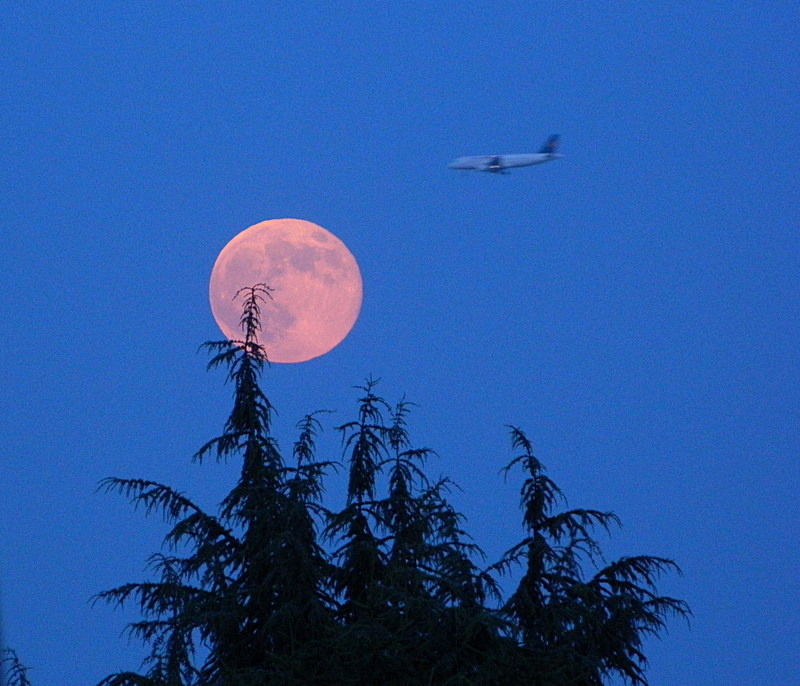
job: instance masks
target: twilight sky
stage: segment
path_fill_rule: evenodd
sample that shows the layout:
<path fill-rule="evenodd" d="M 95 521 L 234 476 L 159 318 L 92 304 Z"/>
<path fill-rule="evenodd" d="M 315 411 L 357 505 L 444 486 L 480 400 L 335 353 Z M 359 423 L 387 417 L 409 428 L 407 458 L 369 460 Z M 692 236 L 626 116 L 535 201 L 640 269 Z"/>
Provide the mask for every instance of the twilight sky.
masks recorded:
<path fill-rule="evenodd" d="M 662 579 L 661 592 L 687 600 L 695 613 L 690 627 L 674 620 L 666 637 L 648 644 L 651 684 L 790 684 L 800 672 L 799 432 L 800 106 L 800 8 L 791 2 L 431 3 L 340 2 L 327 5 L 299 0 L 291 3 L 17 2 L 5 7 L 0 28 L 0 199 L 2 230 L 2 418 L 0 428 L 0 589 L 5 637 L 30 667 L 34 684 L 89 684 L 120 668 L 137 668 L 143 649 L 119 634 L 134 614 L 89 605 L 93 593 L 145 576 L 145 557 L 157 550 L 166 526 L 94 487 L 103 476 L 140 477 L 168 482 L 211 510 L 231 485 L 238 465 L 191 464 L 193 452 L 220 431 L 231 402 L 222 373 L 206 373 L 200 343 L 220 338 L 207 301 L 208 278 L 217 254 L 236 233 L 262 220 L 289 216 L 315 222 L 340 237 L 359 262 L 364 284 L 362 313 L 348 339 L 312 362 L 268 368 L 263 386 L 279 413 L 273 430 L 287 453 L 303 413 L 331 408 L 319 457 L 340 457 L 336 425 L 352 419 L 357 386 L 371 373 L 388 401 L 412 400 L 411 437 L 440 454 L 428 468 L 461 484 L 452 501 L 469 519 L 467 526 L 492 562 L 519 539 L 518 484 L 497 474 L 510 456 L 505 423 L 523 426 L 571 506 L 613 510 L 625 526 L 603 545 L 608 557 L 649 553 L 674 558 L 685 574 Z M 562 133 L 562 160 L 501 176 L 451 171 L 446 166 L 457 155 L 536 151 L 550 133 Z M 331 481 L 329 506 L 338 505 L 344 477 Z"/>

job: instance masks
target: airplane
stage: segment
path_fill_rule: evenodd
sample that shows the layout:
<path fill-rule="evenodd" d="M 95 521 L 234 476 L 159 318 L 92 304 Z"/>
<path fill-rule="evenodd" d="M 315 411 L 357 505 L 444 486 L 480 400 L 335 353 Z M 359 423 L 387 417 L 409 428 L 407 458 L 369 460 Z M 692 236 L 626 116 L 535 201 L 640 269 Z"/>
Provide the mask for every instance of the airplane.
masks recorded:
<path fill-rule="evenodd" d="M 564 156 L 555 152 L 559 142 L 560 134 L 551 135 L 538 153 L 479 156 L 469 156 L 459 157 L 448 165 L 450 169 L 463 170 L 474 170 L 505 174 L 509 174 L 505 169 L 529 166 L 549 161 L 563 157 Z"/>

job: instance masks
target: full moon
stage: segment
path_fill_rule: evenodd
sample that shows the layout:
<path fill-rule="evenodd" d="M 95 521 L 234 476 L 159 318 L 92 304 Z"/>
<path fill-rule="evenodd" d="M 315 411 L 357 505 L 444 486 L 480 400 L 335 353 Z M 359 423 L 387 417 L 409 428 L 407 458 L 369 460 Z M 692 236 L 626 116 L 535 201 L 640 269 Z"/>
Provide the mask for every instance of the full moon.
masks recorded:
<path fill-rule="evenodd" d="M 271 362 L 288 363 L 303 362 L 327 353 L 346 337 L 357 319 L 362 301 L 362 280 L 356 260 L 341 240 L 325 229 L 311 222 L 295 219 L 275 219 L 261 222 L 239 233 L 222 249 L 212 269 L 209 287 L 209 297 L 212 313 L 223 334 L 230 340 L 241 340 L 243 333 L 240 326 L 243 300 L 234 297 L 239 289 L 263 283 L 270 287 L 272 298 L 261 304 L 261 327 L 259 341 Z"/>

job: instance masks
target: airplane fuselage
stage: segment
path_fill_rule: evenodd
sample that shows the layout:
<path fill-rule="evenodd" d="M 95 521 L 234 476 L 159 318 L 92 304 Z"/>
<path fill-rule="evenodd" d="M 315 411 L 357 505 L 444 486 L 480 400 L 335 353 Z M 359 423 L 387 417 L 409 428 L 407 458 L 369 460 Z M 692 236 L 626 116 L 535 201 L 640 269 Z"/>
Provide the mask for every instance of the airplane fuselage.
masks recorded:
<path fill-rule="evenodd" d="M 472 170 L 492 172 L 501 172 L 506 169 L 530 166 L 546 162 L 563 157 L 563 155 L 556 153 L 531 153 L 527 154 L 515 154 L 472 156 L 459 157 L 449 164 L 449 168 L 459 170 Z"/>

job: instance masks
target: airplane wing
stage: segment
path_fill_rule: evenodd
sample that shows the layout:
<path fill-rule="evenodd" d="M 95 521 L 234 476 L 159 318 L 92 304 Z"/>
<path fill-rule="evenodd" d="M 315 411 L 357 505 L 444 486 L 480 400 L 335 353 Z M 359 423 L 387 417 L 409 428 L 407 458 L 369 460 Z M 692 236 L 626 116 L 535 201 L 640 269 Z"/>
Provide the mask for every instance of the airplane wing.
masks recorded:
<path fill-rule="evenodd" d="M 503 170 L 503 166 L 500 156 L 492 156 L 488 161 L 484 168 L 485 171 L 495 172 L 499 172 Z"/>

